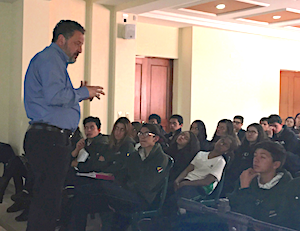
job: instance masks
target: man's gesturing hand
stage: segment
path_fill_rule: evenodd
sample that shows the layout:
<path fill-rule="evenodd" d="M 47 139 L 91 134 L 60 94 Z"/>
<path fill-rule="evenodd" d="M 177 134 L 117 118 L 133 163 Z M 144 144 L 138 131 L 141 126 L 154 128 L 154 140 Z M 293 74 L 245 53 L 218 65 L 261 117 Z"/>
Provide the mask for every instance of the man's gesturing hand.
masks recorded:
<path fill-rule="evenodd" d="M 102 95 L 100 94 L 105 95 L 104 91 L 103 93 L 103 87 L 97 86 L 86 86 L 87 90 L 88 88 L 89 94 L 89 98 L 87 98 L 91 100 L 95 97 L 99 99 L 100 99 L 100 95 Z"/>

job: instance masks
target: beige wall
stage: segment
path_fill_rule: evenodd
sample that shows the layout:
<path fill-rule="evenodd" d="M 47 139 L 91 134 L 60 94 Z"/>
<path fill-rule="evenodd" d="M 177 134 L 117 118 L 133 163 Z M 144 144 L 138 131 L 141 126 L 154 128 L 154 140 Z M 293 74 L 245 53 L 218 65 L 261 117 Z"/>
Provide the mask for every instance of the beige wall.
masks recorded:
<path fill-rule="evenodd" d="M 136 40 L 132 39 L 124 39 L 117 36 L 115 47 L 115 57 L 111 57 L 115 59 L 114 90 L 114 110 L 113 115 L 110 115 L 114 118 L 114 122 L 118 117 L 118 112 L 122 112 L 121 116 L 127 116 L 132 122 L 134 118 L 134 109 L 135 75 L 135 64 L 136 44 Z M 123 20 L 122 13 L 116 13 L 116 23 L 122 26 Z M 131 21 L 132 15 L 129 15 L 129 19 L 128 23 L 135 23 Z M 118 33 L 123 27 L 117 27 Z"/>
<path fill-rule="evenodd" d="M 101 96 L 101 100 L 94 99 L 90 104 L 90 115 L 97 116 L 101 119 L 101 128 L 103 133 L 109 133 L 107 126 L 108 116 L 107 107 L 108 109 L 108 97 L 109 91 L 108 87 L 109 65 L 109 45 L 110 15 L 110 11 L 104 7 L 97 4 L 93 4 L 92 30 L 91 53 L 91 85 L 102 86 L 106 94 L 105 96 Z"/>
<path fill-rule="evenodd" d="M 179 31 L 178 28 L 142 23 L 137 23 L 137 41 L 136 39 L 137 46 L 136 53 L 137 55 L 153 57 L 157 57 L 174 59 L 178 59 L 178 35 Z"/>
<path fill-rule="evenodd" d="M 193 27 L 193 49 L 192 72 L 191 115 L 191 120 L 202 119 L 207 126 L 209 139 L 211 138 L 219 120 L 224 118 L 233 119 L 233 116 L 239 114 L 245 117 L 244 128 L 254 122 L 258 122 L 261 117 L 279 112 L 279 95 L 280 69 L 296 70 L 300 70 L 300 64 L 299 60 L 296 56 L 300 51 L 300 42 L 269 37 L 207 28 L 199 27 Z"/>
<path fill-rule="evenodd" d="M 9 142 L 8 130 L 9 126 L 9 116 L 10 94 L 10 80 L 14 77 L 11 74 L 11 61 L 12 57 L 11 50 L 12 45 L 11 42 L 12 38 L 12 34 L 11 29 L 13 25 L 12 11 L 13 12 L 12 4 L 0 2 L 0 32 L 1 36 L 0 41 L 0 48 L 1 52 L 0 59 L 0 90 L 1 94 L 0 101 L 1 110 L 0 121 L 0 142 Z"/>
<path fill-rule="evenodd" d="M 188 130 L 190 123 L 191 101 L 191 90 L 192 68 L 191 64 L 193 59 L 193 31 L 191 26 L 187 28 L 183 28 L 179 30 L 179 59 L 174 62 L 174 66 L 173 97 L 173 114 L 179 114 L 183 116 L 184 120 L 183 126 L 183 130 Z"/>
<path fill-rule="evenodd" d="M 22 153 L 22 139 L 24 136 L 24 132 L 27 120 L 26 119 L 24 107 L 22 105 L 22 77 L 21 79 L 23 69 L 22 66 L 23 56 L 22 58 L 23 30 L 23 26 L 22 22 L 23 18 L 23 1 L 19 0 L 12 4 L 12 20 L 13 24 L 11 30 L 12 35 L 11 46 L 11 69 L 10 76 L 13 76 L 10 80 L 9 87 L 10 92 L 9 93 L 9 107 L 8 130 L 6 131 L 8 135 L 8 141 L 12 146 L 16 153 Z"/>

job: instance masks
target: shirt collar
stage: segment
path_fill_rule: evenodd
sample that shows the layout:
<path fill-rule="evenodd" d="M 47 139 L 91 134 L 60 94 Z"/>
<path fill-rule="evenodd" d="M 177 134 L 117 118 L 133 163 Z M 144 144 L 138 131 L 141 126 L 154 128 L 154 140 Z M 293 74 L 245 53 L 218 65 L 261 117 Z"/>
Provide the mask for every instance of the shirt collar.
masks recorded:
<path fill-rule="evenodd" d="M 58 51 L 59 54 L 63 61 L 68 65 L 69 61 L 69 58 L 65 52 L 55 43 L 51 43 L 50 47 L 51 47 Z"/>
<path fill-rule="evenodd" d="M 276 185 L 280 180 L 283 177 L 284 173 L 280 172 L 271 180 L 271 181 L 264 184 L 261 184 L 260 181 L 260 174 L 257 179 L 258 180 L 258 184 L 259 188 L 266 189 L 270 189 Z"/>

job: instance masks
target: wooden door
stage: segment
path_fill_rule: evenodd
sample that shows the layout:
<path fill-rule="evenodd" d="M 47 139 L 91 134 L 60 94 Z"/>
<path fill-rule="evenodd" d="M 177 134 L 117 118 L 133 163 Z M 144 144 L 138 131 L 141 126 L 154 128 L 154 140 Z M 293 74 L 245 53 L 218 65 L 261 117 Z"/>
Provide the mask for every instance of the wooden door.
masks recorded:
<path fill-rule="evenodd" d="M 173 61 L 168 59 L 152 58 L 136 58 L 136 69 L 135 92 L 135 113 L 134 120 L 142 122 L 143 121 L 147 122 L 149 115 L 154 113 L 159 115 L 162 120 L 161 124 L 166 130 L 168 123 L 168 119 L 171 115 L 172 111 L 172 85 Z"/>
<path fill-rule="evenodd" d="M 292 71 L 281 71 L 280 74 L 280 100 L 279 113 L 283 121 L 289 116 L 295 117 L 294 116 L 298 113 L 300 113 L 300 72 Z"/>

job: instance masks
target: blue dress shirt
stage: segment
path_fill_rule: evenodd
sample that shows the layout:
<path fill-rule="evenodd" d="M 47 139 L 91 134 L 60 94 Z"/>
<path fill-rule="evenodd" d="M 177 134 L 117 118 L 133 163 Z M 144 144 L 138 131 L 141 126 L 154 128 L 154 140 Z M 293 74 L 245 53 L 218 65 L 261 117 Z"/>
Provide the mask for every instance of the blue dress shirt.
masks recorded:
<path fill-rule="evenodd" d="M 31 121 L 29 123 L 41 122 L 56 126 L 65 129 L 75 131 L 78 126 L 80 115 L 80 109 L 79 102 L 89 97 L 89 93 L 86 87 L 74 89 L 67 71 L 69 57 L 65 53 L 57 44 L 53 43 L 42 51 L 36 54 L 31 60 L 25 76 L 24 85 L 24 103 L 27 116 Z"/>

